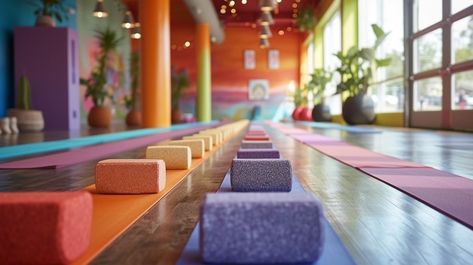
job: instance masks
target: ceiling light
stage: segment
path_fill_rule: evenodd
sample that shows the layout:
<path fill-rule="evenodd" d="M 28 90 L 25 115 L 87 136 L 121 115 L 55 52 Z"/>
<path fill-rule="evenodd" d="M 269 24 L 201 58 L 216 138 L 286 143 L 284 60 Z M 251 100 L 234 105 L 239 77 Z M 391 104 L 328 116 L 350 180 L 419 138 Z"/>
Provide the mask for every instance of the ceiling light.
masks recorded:
<path fill-rule="evenodd" d="M 260 9 L 263 11 L 271 11 L 276 7 L 276 3 L 275 0 L 260 0 L 259 3 Z"/>
<path fill-rule="evenodd" d="M 229 6 L 232 7 L 235 5 L 235 1 L 233 0 L 229 2 Z"/>
<path fill-rule="evenodd" d="M 140 23 L 135 23 L 132 28 L 131 31 L 131 35 L 129 36 L 133 39 L 141 39 Z"/>
<path fill-rule="evenodd" d="M 263 25 L 261 28 L 261 32 L 260 37 L 263 38 L 267 38 L 272 37 L 272 34 L 270 29 L 268 25 Z"/>
<path fill-rule="evenodd" d="M 220 12 L 221 14 L 225 14 L 226 13 L 226 9 L 221 9 Z"/>
<path fill-rule="evenodd" d="M 282 36 L 283 34 L 284 36 L 284 30 L 279 30 L 278 33 L 278 35 Z"/>
<path fill-rule="evenodd" d="M 293 3 L 292 6 L 292 8 L 297 8 L 298 4 L 297 6 L 297 3 Z"/>
<path fill-rule="evenodd" d="M 286 31 L 290 31 L 288 32 L 292 31 L 292 28 L 291 27 L 287 27 L 286 30 Z"/>
<path fill-rule="evenodd" d="M 271 14 L 269 13 L 271 12 L 263 12 L 261 16 L 260 24 L 263 25 L 269 25 L 274 23 L 274 21 Z"/>
<path fill-rule="evenodd" d="M 97 2 L 94 10 L 93 13 L 94 16 L 100 18 L 104 18 L 108 16 L 108 12 L 105 9 L 104 5 L 103 0 L 97 0 Z"/>
<path fill-rule="evenodd" d="M 234 8 L 232 8 L 231 11 L 232 14 L 235 14 L 236 13 L 236 9 Z"/>
<path fill-rule="evenodd" d="M 277 3 L 281 3 L 283 1 L 281 0 L 277 0 Z"/>
<path fill-rule="evenodd" d="M 134 21 L 132 13 L 130 11 L 126 11 L 122 23 L 122 28 L 129 29 L 133 28 L 134 24 Z"/>
<path fill-rule="evenodd" d="M 269 47 L 269 40 L 265 38 L 261 38 L 259 44 L 260 44 L 260 48 L 265 48 Z"/>
<path fill-rule="evenodd" d="M 191 45 L 190 41 L 186 41 L 184 44 L 185 47 L 187 48 L 191 46 Z"/>
<path fill-rule="evenodd" d="M 247 0 L 243 0 L 240 2 L 244 5 L 247 4 Z"/>

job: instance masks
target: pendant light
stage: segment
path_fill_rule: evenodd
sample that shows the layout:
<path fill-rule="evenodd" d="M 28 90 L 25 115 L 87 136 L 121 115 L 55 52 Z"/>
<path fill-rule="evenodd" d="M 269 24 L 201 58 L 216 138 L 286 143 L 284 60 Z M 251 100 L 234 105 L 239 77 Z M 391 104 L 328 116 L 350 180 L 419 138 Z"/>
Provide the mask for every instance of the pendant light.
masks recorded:
<path fill-rule="evenodd" d="M 130 37 L 133 39 L 141 39 L 140 23 L 135 23 L 132 28 L 131 31 Z"/>
<path fill-rule="evenodd" d="M 125 13 L 122 23 L 122 28 L 129 29 L 133 28 L 134 24 L 133 13 L 132 15 L 131 11 L 127 10 Z"/>
<path fill-rule="evenodd" d="M 269 40 L 266 38 L 260 38 L 260 48 L 265 48 L 269 47 Z"/>
<path fill-rule="evenodd" d="M 273 36 L 272 35 L 272 34 L 270 29 L 268 25 L 264 25 L 261 27 L 261 31 L 260 38 L 262 38 L 266 39 Z"/>
<path fill-rule="evenodd" d="M 259 3 L 260 9 L 265 12 L 268 12 L 273 10 L 276 6 L 276 1 L 274 0 L 260 0 Z"/>
<path fill-rule="evenodd" d="M 103 0 L 97 0 L 97 2 L 94 10 L 93 13 L 94 16 L 100 18 L 104 18 L 108 16 L 108 12 L 106 10 L 104 5 Z"/>
<path fill-rule="evenodd" d="M 269 11 L 265 12 L 267 11 L 263 12 L 261 16 L 260 23 L 262 25 L 269 25 L 274 23 L 274 21 L 270 12 Z"/>

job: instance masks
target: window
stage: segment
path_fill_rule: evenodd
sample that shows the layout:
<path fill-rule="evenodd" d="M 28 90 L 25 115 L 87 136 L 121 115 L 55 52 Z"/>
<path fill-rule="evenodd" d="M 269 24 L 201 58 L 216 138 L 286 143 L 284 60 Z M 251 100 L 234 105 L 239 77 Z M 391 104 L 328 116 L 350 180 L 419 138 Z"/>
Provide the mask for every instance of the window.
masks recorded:
<path fill-rule="evenodd" d="M 440 68 L 442 63 L 442 29 L 437 29 L 422 36 L 414 40 L 414 73 L 424 72 L 425 71 Z"/>
<path fill-rule="evenodd" d="M 359 20 L 359 47 L 371 47 L 375 41 L 375 35 L 373 34 L 371 24 L 378 24 L 385 32 L 389 32 L 388 37 L 378 49 L 377 56 L 380 58 L 391 57 L 393 62 L 387 67 L 378 69 L 374 77 L 374 83 L 371 87 L 370 92 L 375 100 L 377 112 L 402 112 L 404 104 L 403 68 L 404 62 L 404 41 L 404 33 L 402 25 L 403 23 L 403 1 L 381 0 L 358 0 Z"/>
<path fill-rule="evenodd" d="M 472 5 L 473 5 L 473 0 L 452 0 L 451 7 L 452 11 L 452 15 L 453 14 L 463 10 L 464 9 Z"/>
<path fill-rule="evenodd" d="M 460 110 L 473 109 L 473 71 L 467 71 L 463 72 L 457 73 L 452 76 L 452 86 L 453 90 L 452 97 L 452 109 L 456 110 Z"/>
<path fill-rule="evenodd" d="M 453 23 L 452 28 L 452 42 L 451 40 L 453 56 L 452 57 L 452 63 L 457 63 L 462 62 L 473 59 L 473 16 L 470 16 Z"/>
<path fill-rule="evenodd" d="M 413 20 L 414 28 L 414 33 L 425 28 L 442 20 L 442 0 L 414 0 L 414 7 L 413 11 L 414 15 L 414 22 Z"/>
<path fill-rule="evenodd" d="M 324 68 L 329 71 L 333 71 L 339 66 L 340 62 L 334 55 L 341 50 L 341 43 L 342 45 L 341 36 L 341 20 L 340 13 L 338 10 L 334 15 L 328 22 L 324 29 L 324 43 L 323 47 L 324 59 Z M 340 114 L 342 109 L 341 100 L 341 95 L 333 95 L 336 91 L 337 79 L 335 76 L 330 83 L 326 87 L 324 94 L 326 98 L 326 102 L 330 107 L 332 114 Z"/>
<path fill-rule="evenodd" d="M 414 111 L 437 111 L 442 109 L 442 79 L 439 77 L 434 77 L 432 78 L 428 78 L 416 81 L 414 84 Z"/>
<path fill-rule="evenodd" d="M 307 47 L 307 73 L 310 74 L 314 71 L 314 46 L 312 41 L 311 40 L 309 44 Z"/>

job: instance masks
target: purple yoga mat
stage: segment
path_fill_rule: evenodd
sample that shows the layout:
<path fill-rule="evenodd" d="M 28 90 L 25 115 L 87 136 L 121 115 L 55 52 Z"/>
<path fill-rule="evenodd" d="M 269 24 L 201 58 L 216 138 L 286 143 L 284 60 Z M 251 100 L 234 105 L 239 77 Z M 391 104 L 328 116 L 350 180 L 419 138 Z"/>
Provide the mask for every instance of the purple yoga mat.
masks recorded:
<path fill-rule="evenodd" d="M 91 160 L 99 159 L 107 156 L 148 145 L 160 141 L 194 133 L 213 126 L 202 126 L 200 127 L 186 129 L 136 138 L 87 147 L 72 150 L 53 154 L 14 161 L 0 164 L 0 169 L 45 169 L 58 168 L 75 164 Z"/>
<path fill-rule="evenodd" d="M 450 173 L 430 168 L 360 168 L 360 170 L 419 200 L 470 228 L 473 229 L 473 181 Z"/>

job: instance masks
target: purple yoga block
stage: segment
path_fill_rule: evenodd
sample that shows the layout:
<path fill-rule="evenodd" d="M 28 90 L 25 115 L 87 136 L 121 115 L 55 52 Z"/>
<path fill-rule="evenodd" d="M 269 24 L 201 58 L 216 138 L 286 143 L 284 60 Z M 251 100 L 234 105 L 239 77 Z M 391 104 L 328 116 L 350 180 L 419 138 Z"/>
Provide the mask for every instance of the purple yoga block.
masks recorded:
<path fill-rule="evenodd" d="M 278 150 L 274 149 L 240 149 L 237 153 L 237 158 L 240 159 L 276 159 L 280 158 L 280 155 Z"/>
<path fill-rule="evenodd" d="M 241 145 L 241 149 L 272 149 L 273 147 L 273 146 L 272 142 L 268 141 L 242 141 Z"/>
<path fill-rule="evenodd" d="M 323 250 L 324 235 L 322 227 L 323 211 L 320 202 L 310 194 L 306 193 L 223 193 L 207 194 L 202 206 L 200 221 L 200 252 L 205 263 L 231 263 L 236 264 L 277 263 L 283 264 L 294 263 L 312 263 L 318 260 Z"/>
<path fill-rule="evenodd" d="M 238 192 L 287 192 L 291 191 L 292 185 L 292 169 L 289 161 L 285 159 L 234 159 L 232 162 L 230 176 L 232 190 Z"/>

